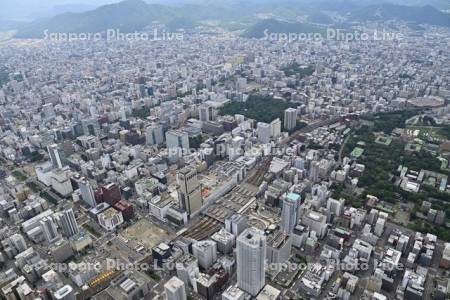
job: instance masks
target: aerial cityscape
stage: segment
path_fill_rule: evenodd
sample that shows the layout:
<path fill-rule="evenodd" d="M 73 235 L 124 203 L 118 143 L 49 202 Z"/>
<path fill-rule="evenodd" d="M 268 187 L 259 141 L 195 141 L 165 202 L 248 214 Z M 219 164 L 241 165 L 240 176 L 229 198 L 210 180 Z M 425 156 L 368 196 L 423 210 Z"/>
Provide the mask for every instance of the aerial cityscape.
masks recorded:
<path fill-rule="evenodd" d="M 197 299 L 216 300 L 339 299 L 389 300 L 450 299 L 450 2 L 446 0 L 372 0 L 354 1 L 270 0 L 76 1 L 44 0 L 38 5 L 32 0 L 1 1 L 0 17 L 0 300 L 80 300 Z"/>

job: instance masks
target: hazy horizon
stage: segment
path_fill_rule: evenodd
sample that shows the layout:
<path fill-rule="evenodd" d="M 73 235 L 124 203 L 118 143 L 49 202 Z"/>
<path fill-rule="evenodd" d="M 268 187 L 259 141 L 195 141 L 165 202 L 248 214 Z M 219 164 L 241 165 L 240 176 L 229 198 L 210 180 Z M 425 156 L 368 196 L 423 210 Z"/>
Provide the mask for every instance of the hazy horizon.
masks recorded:
<path fill-rule="evenodd" d="M 0 21 L 13 21 L 28 22 L 36 19 L 48 17 L 67 12 L 82 12 L 92 10 L 100 6 L 120 2 L 124 0 L 43 0 L 38 2 L 35 0 L 3 0 L 0 6 Z M 350 0 L 338 0 L 352 2 L 363 5 L 383 2 L 410 5 L 423 5 L 430 4 L 441 9 L 450 9 L 450 2 L 446 8 L 445 0 L 364 0 L 360 1 Z M 171 5 L 175 4 L 194 3 L 207 2 L 207 0 L 144 0 L 145 2 Z M 284 0 L 287 2 L 301 2 L 310 3 L 316 1 L 310 0 Z M 275 0 L 250 0 L 245 3 L 270 2 Z M 219 1 L 216 3 L 231 2 L 237 2 L 241 0 L 227 0 L 223 1 Z"/>
<path fill-rule="evenodd" d="M 119 0 L 49 0 L 43 0 L 39 2 L 32 0 L 4 0 L 1 5 L 0 16 L 1 19 L 20 21 L 30 21 L 37 18 L 45 17 L 69 11 L 84 11 L 94 9 L 99 6 L 115 2 L 119 2 Z"/>

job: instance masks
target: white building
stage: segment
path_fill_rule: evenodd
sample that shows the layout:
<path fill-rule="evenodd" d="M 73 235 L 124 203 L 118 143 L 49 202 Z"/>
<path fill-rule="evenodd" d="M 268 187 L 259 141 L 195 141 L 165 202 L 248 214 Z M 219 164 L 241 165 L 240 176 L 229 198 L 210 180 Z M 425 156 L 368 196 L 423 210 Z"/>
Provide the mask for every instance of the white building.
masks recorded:
<path fill-rule="evenodd" d="M 215 120 L 217 115 L 217 110 L 212 106 L 206 104 L 199 107 L 199 120 L 203 122 L 206 122 Z"/>
<path fill-rule="evenodd" d="M 298 223 L 299 219 L 299 213 L 300 209 L 301 199 L 300 195 L 293 193 L 288 193 L 283 196 L 282 202 L 281 225 L 282 229 L 284 233 L 288 234 L 292 232 L 295 227 Z"/>
<path fill-rule="evenodd" d="M 293 237 L 280 231 L 276 231 L 267 237 L 267 246 L 266 253 L 267 263 L 278 264 L 286 262 L 289 259 L 291 252 Z"/>
<path fill-rule="evenodd" d="M 173 205 L 172 199 L 169 197 L 162 197 L 159 195 L 152 197 L 148 202 L 148 203 L 150 214 L 162 221 L 166 221 L 166 217 L 168 209 Z"/>
<path fill-rule="evenodd" d="M 241 233 L 237 239 L 237 283 L 238 287 L 253 296 L 256 296 L 265 285 L 265 269 L 266 247 L 266 238 L 263 232 L 255 228 L 247 228 Z"/>
<path fill-rule="evenodd" d="M 48 243 L 52 243 L 58 240 L 60 237 L 58 233 L 57 228 L 52 218 L 50 216 L 48 217 L 44 217 L 40 222 L 41 227 L 45 238 Z"/>
<path fill-rule="evenodd" d="M 216 262 L 217 258 L 217 243 L 211 240 L 203 240 L 205 241 L 200 241 L 193 244 L 192 249 L 193 255 L 197 258 L 199 266 L 206 270 L 208 269 Z"/>
<path fill-rule="evenodd" d="M 94 190 L 89 182 L 89 181 L 84 178 L 82 178 L 79 182 L 79 189 L 81 196 L 81 198 L 90 208 L 94 208 L 97 204 L 95 198 Z"/>
<path fill-rule="evenodd" d="M 248 226 L 248 220 L 247 216 L 240 214 L 234 214 L 229 217 L 230 218 L 225 219 L 225 229 L 236 237 L 240 235 Z"/>
<path fill-rule="evenodd" d="M 289 131 L 296 127 L 297 114 L 297 110 L 293 108 L 289 108 L 284 111 L 284 129 Z"/>
<path fill-rule="evenodd" d="M 189 285 L 193 286 L 195 282 L 195 277 L 199 274 L 198 261 L 196 257 L 188 253 L 182 256 L 176 261 L 176 265 L 177 277 L 181 279 L 185 284 L 185 285 Z"/>
<path fill-rule="evenodd" d="M 222 228 L 222 229 L 211 236 L 211 239 L 216 242 L 218 251 L 224 254 L 228 254 L 232 252 L 235 241 L 235 236 L 231 233 Z"/>
<path fill-rule="evenodd" d="M 278 117 L 277 119 L 273 120 L 270 125 L 271 125 L 271 136 L 274 138 L 276 138 L 280 136 L 281 134 L 281 121 Z"/>
<path fill-rule="evenodd" d="M 111 207 L 106 210 L 98 215 L 98 219 L 99 225 L 109 231 L 113 231 L 114 230 L 124 222 L 123 216 L 121 212 L 114 209 L 114 208 Z"/>
<path fill-rule="evenodd" d="M 159 124 L 150 124 L 146 129 L 146 144 L 149 145 L 158 145 L 163 143 L 164 141 L 163 127 Z"/>
<path fill-rule="evenodd" d="M 64 154 L 59 148 L 57 144 L 53 144 L 47 147 L 48 152 L 52 165 L 56 168 L 63 168 L 64 164 Z"/>
<path fill-rule="evenodd" d="M 65 285 L 54 293 L 54 296 L 56 300 L 75 300 L 76 298 L 75 292 L 71 286 L 69 285 Z"/>
<path fill-rule="evenodd" d="M 257 131 L 258 141 L 263 144 L 267 144 L 270 143 L 270 139 L 272 134 L 271 125 L 263 122 L 258 122 L 257 125 Z"/>
<path fill-rule="evenodd" d="M 167 300 L 183 300 L 187 299 L 186 293 L 185 286 L 184 282 L 175 276 L 165 283 L 164 287 L 165 291 Z"/>
<path fill-rule="evenodd" d="M 345 201 L 342 197 L 340 200 L 329 198 L 327 201 L 327 212 L 329 215 L 329 216 L 333 215 L 337 217 L 340 217 L 342 214 L 344 209 Z"/>
<path fill-rule="evenodd" d="M 236 160 L 239 156 L 242 156 L 243 152 L 241 148 L 242 145 L 244 144 L 245 140 L 243 137 L 237 136 L 231 139 L 227 145 L 227 151 L 228 157 L 230 161 Z"/>
<path fill-rule="evenodd" d="M 45 162 L 36 166 L 35 169 L 36 175 L 38 180 L 47 186 L 50 186 L 51 184 L 51 179 L 52 169 L 54 168 L 53 164 L 49 161 Z"/>
<path fill-rule="evenodd" d="M 230 285 L 222 294 L 222 300 L 245 300 L 247 295 L 246 293 L 237 287 Z"/>
<path fill-rule="evenodd" d="M 71 237 L 77 234 L 79 231 L 75 215 L 72 208 L 70 208 L 64 210 L 62 215 L 61 218 L 61 223 L 64 234 L 67 237 Z"/>
<path fill-rule="evenodd" d="M 326 216 L 318 212 L 312 211 L 308 211 L 301 219 L 301 223 L 304 225 L 309 226 L 311 230 L 316 232 L 318 237 L 322 238 L 326 235 L 327 229 Z"/>
<path fill-rule="evenodd" d="M 52 189 L 62 196 L 65 197 L 70 195 L 73 191 L 72 185 L 70 181 L 69 174 L 68 175 L 69 171 L 68 169 L 56 169 L 51 172 L 50 176 L 51 180 L 51 185 Z"/>
<path fill-rule="evenodd" d="M 175 162 L 179 160 L 183 155 L 188 153 L 189 149 L 189 142 L 188 133 L 178 130 L 170 130 L 166 132 L 166 141 L 167 149 L 169 152 L 169 159 L 171 162 Z"/>
<path fill-rule="evenodd" d="M 281 291 L 268 284 L 267 284 L 259 294 L 256 298 L 256 300 L 276 300 L 280 299 L 281 295 Z"/>

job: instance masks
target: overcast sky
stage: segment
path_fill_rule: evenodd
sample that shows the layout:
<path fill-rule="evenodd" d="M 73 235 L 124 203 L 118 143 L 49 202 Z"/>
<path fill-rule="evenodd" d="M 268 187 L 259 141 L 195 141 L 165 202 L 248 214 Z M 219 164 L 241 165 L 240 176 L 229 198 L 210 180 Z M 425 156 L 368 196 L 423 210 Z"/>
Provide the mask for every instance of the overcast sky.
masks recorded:
<path fill-rule="evenodd" d="M 92 9 L 98 6 L 110 3 L 119 2 L 119 0 L 0 0 L 0 18 L 6 19 L 23 20 L 27 20 L 42 17 L 44 17 L 69 10 L 70 11 L 80 11 Z"/>
<path fill-rule="evenodd" d="M 5 20 L 24 21 L 29 21 L 40 18 L 47 17 L 66 12 L 78 12 L 92 10 L 99 6 L 122 1 L 123 0 L 0 0 L 0 23 Z M 450 0 L 348 0 L 361 4 L 367 4 L 385 2 L 391 2 L 410 5 L 418 5 L 431 4 L 437 7 L 446 7 L 447 10 Z M 212 0 L 143 0 L 150 3 L 177 4 L 191 2 L 214 1 Z M 312 2 L 321 0 L 285 0 L 288 1 L 295 1 Z M 251 1 L 255 2 L 264 1 L 277 1 L 275 0 L 240 0 L 243 1 Z M 226 1 L 240 1 L 238 0 L 214 0 L 219 2 Z"/>
<path fill-rule="evenodd" d="M 90 10 L 102 5 L 114 3 L 122 1 L 123 0 L 0 0 L 0 21 L 8 19 L 10 20 L 29 21 L 33 19 L 51 16 L 57 14 L 69 11 L 73 12 L 77 12 Z M 174 4 L 188 2 L 194 2 L 200 0 L 143 0 L 149 3 Z"/>

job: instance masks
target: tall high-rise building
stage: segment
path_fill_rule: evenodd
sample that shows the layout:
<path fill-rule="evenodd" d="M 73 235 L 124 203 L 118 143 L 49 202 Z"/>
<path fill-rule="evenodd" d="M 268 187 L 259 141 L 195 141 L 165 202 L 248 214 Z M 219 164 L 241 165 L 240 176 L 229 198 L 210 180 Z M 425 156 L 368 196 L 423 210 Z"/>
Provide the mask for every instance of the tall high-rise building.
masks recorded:
<path fill-rule="evenodd" d="M 238 287 L 253 296 L 256 296 L 265 285 L 265 271 L 266 245 L 266 238 L 263 232 L 255 228 L 251 227 L 242 232 L 237 239 L 237 283 Z"/>
<path fill-rule="evenodd" d="M 209 106 L 205 104 L 205 105 L 200 106 L 198 110 L 199 114 L 199 120 L 203 122 L 207 122 L 212 120 L 212 108 Z"/>
<path fill-rule="evenodd" d="M 69 208 L 64 210 L 62 215 L 61 218 L 61 223 L 63 232 L 66 237 L 71 237 L 77 234 L 79 231 L 75 215 L 72 208 Z"/>
<path fill-rule="evenodd" d="M 270 125 L 271 127 L 271 136 L 274 138 L 276 138 L 280 136 L 281 132 L 281 122 L 279 118 L 278 118 L 274 120 L 273 120 Z"/>
<path fill-rule="evenodd" d="M 163 143 L 164 139 L 163 126 L 159 124 L 150 124 L 146 129 L 146 144 L 149 145 L 158 145 Z"/>
<path fill-rule="evenodd" d="M 239 136 L 236 136 L 227 142 L 227 151 L 229 160 L 234 160 L 236 159 L 243 154 L 242 147 L 242 146 L 244 143 L 244 138 Z"/>
<path fill-rule="evenodd" d="M 235 213 L 226 219 L 225 220 L 225 229 L 232 234 L 237 237 L 238 236 L 248 227 L 248 220 L 247 216 L 240 214 Z"/>
<path fill-rule="evenodd" d="M 266 259 L 269 264 L 281 264 L 286 262 L 289 258 L 291 254 L 292 240 L 293 242 L 292 236 L 284 233 L 281 231 L 277 230 L 272 232 L 267 236 L 267 240 Z"/>
<path fill-rule="evenodd" d="M 296 127 L 297 114 L 297 110 L 294 108 L 289 108 L 284 111 L 284 129 L 289 131 Z"/>
<path fill-rule="evenodd" d="M 184 282 L 177 277 L 175 276 L 165 283 L 164 287 L 165 291 L 167 300 L 183 300 L 187 299 Z"/>
<path fill-rule="evenodd" d="M 96 206 L 97 204 L 95 198 L 94 190 L 88 180 L 87 180 L 83 178 L 83 179 L 79 181 L 79 188 L 82 200 L 90 207 L 92 208 Z"/>
<path fill-rule="evenodd" d="M 317 183 L 319 180 L 319 171 L 320 163 L 317 161 L 313 161 L 310 163 L 309 174 L 309 178 L 313 183 Z"/>
<path fill-rule="evenodd" d="M 196 257 L 188 253 L 187 253 L 182 256 L 176 261 L 176 267 L 177 277 L 182 280 L 185 284 L 185 285 L 189 285 L 194 286 L 195 282 L 195 278 L 198 276 L 199 272 L 198 261 Z"/>
<path fill-rule="evenodd" d="M 328 198 L 327 203 L 327 216 L 329 220 L 332 217 L 330 216 L 340 217 L 342 214 L 344 209 L 345 201 L 343 198 L 339 199 L 339 200 L 331 198 Z"/>
<path fill-rule="evenodd" d="M 178 172 L 177 179 L 179 184 L 178 195 L 180 207 L 190 215 L 194 213 L 199 210 L 202 206 L 201 186 L 198 180 L 197 173 L 196 169 L 189 167 L 185 167 Z"/>
<path fill-rule="evenodd" d="M 213 300 L 216 292 L 216 288 L 218 285 L 218 275 L 216 274 L 212 275 L 208 274 L 200 273 L 196 279 L 196 281 L 197 293 L 203 297 L 203 299 L 209 300 Z"/>
<path fill-rule="evenodd" d="M 288 193 L 282 196 L 282 204 L 281 223 L 282 231 L 287 234 L 290 234 L 298 223 L 300 207 L 301 197 L 299 194 L 293 193 Z"/>
<path fill-rule="evenodd" d="M 199 266 L 206 270 L 208 269 L 216 262 L 217 258 L 217 243 L 211 240 L 205 240 L 203 241 L 199 241 L 193 244 L 192 249 L 193 254 L 198 260 L 198 262 Z"/>
<path fill-rule="evenodd" d="M 270 143 L 270 139 L 272 134 L 271 125 L 263 122 L 258 122 L 257 125 L 257 129 L 258 141 L 261 143 L 265 144 Z"/>
<path fill-rule="evenodd" d="M 19 253 L 24 251 L 28 248 L 27 245 L 27 244 L 24 238 L 21 234 L 18 233 L 11 235 L 9 239 L 11 243 L 14 247 Z"/>
<path fill-rule="evenodd" d="M 63 151 L 59 148 L 57 144 L 52 144 L 47 147 L 48 153 L 53 166 L 56 168 L 63 168 L 65 159 Z"/>
<path fill-rule="evenodd" d="M 87 118 L 81 120 L 82 130 L 85 135 L 89 135 L 96 136 L 100 133 L 100 127 L 97 119 L 95 118 Z"/>
<path fill-rule="evenodd" d="M 109 184 L 102 186 L 98 195 L 101 200 L 102 201 L 107 203 L 112 206 L 113 206 L 122 199 L 122 197 L 119 185 L 115 183 L 109 183 Z"/>
<path fill-rule="evenodd" d="M 217 115 L 217 110 L 213 107 L 209 105 L 205 104 L 203 105 L 201 105 L 198 110 L 199 114 L 199 120 L 203 122 L 213 121 L 216 119 Z"/>
<path fill-rule="evenodd" d="M 50 217 L 44 217 L 40 222 L 41 227 L 44 233 L 45 238 L 48 243 L 52 243 L 59 239 L 59 234 L 58 236 L 57 228 L 52 218 Z"/>
<path fill-rule="evenodd" d="M 309 227 L 311 231 L 315 231 L 317 235 L 318 238 L 323 238 L 326 234 L 328 226 L 327 225 L 326 221 L 327 219 L 325 215 L 319 212 L 318 212 L 311 210 L 310 211 L 306 211 L 302 216 L 301 220 L 301 224 L 302 224 Z"/>
<path fill-rule="evenodd" d="M 189 140 L 188 133 L 178 130 L 170 130 L 166 132 L 166 145 L 169 152 L 169 159 L 171 162 L 175 162 L 179 160 L 183 155 L 189 151 Z"/>

